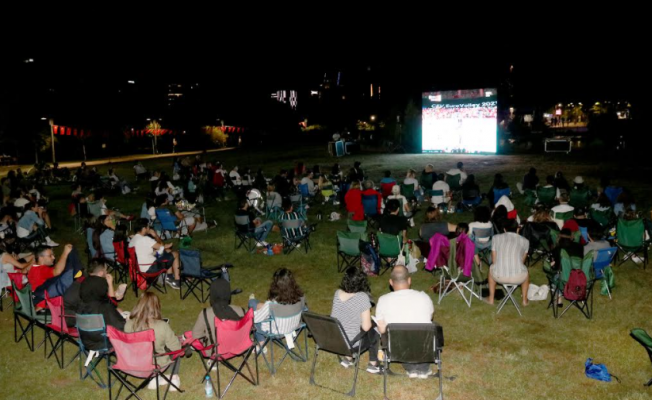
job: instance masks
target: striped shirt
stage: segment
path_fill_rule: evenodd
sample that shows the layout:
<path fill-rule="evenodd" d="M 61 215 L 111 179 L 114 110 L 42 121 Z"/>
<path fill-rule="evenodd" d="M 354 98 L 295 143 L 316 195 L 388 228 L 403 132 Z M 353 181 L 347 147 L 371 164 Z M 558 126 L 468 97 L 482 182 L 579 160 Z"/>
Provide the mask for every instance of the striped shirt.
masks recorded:
<path fill-rule="evenodd" d="M 523 263 L 523 256 L 529 251 L 529 243 L 527 239 L 513 232 L 509 232 L 493 236 L 492 245 L 492 251 L 496 251 L 496 256 L 493 265 L 491 267 L 495 276 L 505 278 L 515 276 L 523 273 L 527 273 L 527 268 Z"/>
<path fill-rule="evenodd" d="M 285 233 L 287 237 L 294 238 L 302 236 L 306 234 L 309 229 L 305 226 L 305 222 L 297 212 L 292 212 L 290 213 L 286 212 L 278 219 L 281 221 L 294 221 L 299 220 L 303 221 L 300 227 L 294 228 L 282 228 Z"/>
<path fill-rule="evenodd" d="M 353 340 L 361 331 L 361 313 L 370 309 L 371 305 L 368 294 L 363 292 L 358 292 L 352 297 L 345 301 L 340 300 L 340 295 L 341 291 L 337 290 L 334 295 L 331 314 L 331 317 L 336 318 L 341 324 L 349 341 Z M 353 347 L 358 343 L 352 343 Z"/>

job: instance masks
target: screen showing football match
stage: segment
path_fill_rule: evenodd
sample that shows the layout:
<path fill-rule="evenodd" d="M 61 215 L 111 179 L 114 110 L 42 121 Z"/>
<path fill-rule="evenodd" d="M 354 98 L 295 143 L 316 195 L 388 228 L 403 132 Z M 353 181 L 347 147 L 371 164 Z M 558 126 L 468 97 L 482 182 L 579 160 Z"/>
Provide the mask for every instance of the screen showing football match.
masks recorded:
<path fill-rule="evenodd" d="M 497 89 L 474 89 L 472 90 L 465 90 L 434 92 L 423 93 L 422 102 L 423 111 L 422 132 L 422 153 L 496 153 L 497 117 Z"/>

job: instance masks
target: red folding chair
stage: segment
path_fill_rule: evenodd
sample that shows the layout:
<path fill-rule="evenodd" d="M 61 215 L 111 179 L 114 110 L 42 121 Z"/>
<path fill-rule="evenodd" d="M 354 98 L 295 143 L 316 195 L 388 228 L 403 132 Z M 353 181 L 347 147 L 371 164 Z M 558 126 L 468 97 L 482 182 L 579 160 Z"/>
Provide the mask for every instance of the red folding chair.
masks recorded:
<path fill-rule="evenodd" d="M 137 392 L 147 386 L 151 380 L 155 380 L 157 385 L 157 400 L 159 396 L 159 380 L 163 379 L 168 383 L 164 396 L 166 398 L 171 386 L 180 392 L 184 392 L 180 388 L 173 384 L 170 378 L 163 373 L 172 366 L 171 370 L 175 369 L 184 353 L 183 349 L 162 354 L 154 354 L 155 333 L 153 329 L 132 333 L 125 333 L 111 326 L 107 326 L 107 334 L 115 353 L 117 359 L 115 364 L 109 366 L 109 400 L 118 399 L 123 388 L 127 389 L 130 393 L 129 398 L 133 396 L 140 399 Z M 165 365 L 158 365 L 157 358 L 161 356 L 171 356 L 173 361 Z M 115 397 L 112 396 L 114 387 L 110 381 L 113 375 L 121 384 Z M 129 376 L 144 380 L 138 386 L 129 380 Z"/>
<path fill-rule="evenodd" d="M 110 270 L 115 276 L 115 283 L 128 283 L 128 267 L 127 260 L 125 256 L 125 244 L 124 240 L 119 242 L 114 242 L 113 244 L 114 252 L 112 253 L 113 257 L 113 260 L 106 258 L 106 253 L 105 256 L 106 263 Z"/>
<path fill-rule="evenodd" d="M 46 324 L 45 336 L 46 340 L 45 345 L 45 354 L 47 354 L 47 344 L 50 343 L 52 349 L 47 358 L 49 358 L 54 355 L 60 368 L 63 369 L 69 365 L 79 356 L 81 351 L 78 346 L 78 341 L 79 335 L 77 329 L 73 327 L 69 328 L 66 323 L 63 300 L 61 296 L 50 298 L 46 290 L 45 295 L 46 303 L 51 315 L 49 324 Z M 66 341 L 72 343 L 77 347 L 77 351 L 73 358 L 68 363 L 64 365 L 65 360 L 64 349 Z M 52 336 L 53 334 L 57 336 L 57 341 L 53 343 Z M 57 351 L 60 349 L 60 356 Z"/>
<path fill-rule="evenodd" d="M 211 345 L 204 346 L 197 340 L 193 342 L 193 347 L 199 354 L 206 371 L 206 376 L 210 375 L 211 369 L 216 365 L 217 383 L 217 391 L 220 399 L 224 397 L 238 374 L 254 386 L 259 384 L 259 379 L 257 357 L 253 356 L 255 364 L 255 379 L 248 362 L 255 349 L 255 342 L 252 338 L 253 330 L 253 309 L 249 309 L 243 318 L 237 321 L 214 319 L 217 336 L 217 346 L 211 336 L 209 340 Z M 234 373 L 224 391 L 221 392 L 220 363 Z M 239 357 L 243 359 L 237 367 L 230 362 Z M 242 369 L 247 366 L 248 375 L 244 374 Z"/>
<path fill-rule="evenodd" d="M 163 274 L 167 272 L 167 269 L 163 269 L 153 273 L 142 272 L 140 268 L 141 265 L 146 266 L 150 266 L 154 264 L 140 264 L 137 259 L 136 253 L 134 247 L 128 247 L 128 253 L 129 257 L 127 261 L 130 276 L 136 297 L 138 297 L 138 289 L 146 291 L 151 287 L 153 287 L 162 293 L 168 293 L 164 281 L 162 285 L 158 284 L 159 277 Z"/>

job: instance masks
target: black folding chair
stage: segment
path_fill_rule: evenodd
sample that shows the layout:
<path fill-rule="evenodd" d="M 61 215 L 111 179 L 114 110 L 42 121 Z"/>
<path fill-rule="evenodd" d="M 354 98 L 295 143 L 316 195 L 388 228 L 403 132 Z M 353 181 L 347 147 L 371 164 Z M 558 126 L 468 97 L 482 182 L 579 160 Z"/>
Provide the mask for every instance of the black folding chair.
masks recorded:
<path fill-rule="evenodd" d="M 437 365 L 437 374 L 432 376 L 439 378 L 439 399 L 443 400 L 442 362 L 441 358 L 441 354 L 444 344 L 443 329 L 438 323 L 395 323 L 387 325 L 387 342 L 384 348 L 385 352 L 385 366 L 383 376 L 384 395 L 387 400 L 387 375 L 397 375 L 390 371 L 390 363 L 412 363 L 416 364 L 433 363 Z"/>
<path fill-rule="evenodd" d="M 210 293 L 208 288 L 213 280 L 219 278 L 227 267 L 232 267 L 231 263 L 212 267 L 203 267 L 202 263 L 201 254 L 198 250 L 180 249 L 179 254 L 182 268 L 180 272 L 180 282 L 182 286 L 185 283 L 187 287 L 186 291 L 180 290 L 180 297 L 183 301 L 191 294 L 201 303 L 207 302 Z M 199 290 L 199 295 L 195 292 Z"/>
<path fill-rule="evenodd" d="M 350 357 L 354 359 L 354 369 L 353 384 L 351 390 L 347 393 L 342 393 L 350 396 L 354 396 L 359 368 L 360 355 L 368 350 L 369 342 L 360 340 L 369 332 L 361 332 L 353 341 L 349 341 L 341 324 L 337 319 L 326 315 L 322 315 L 310 312 L 304 312 L 302 317 L 315 342 L 315 354 L 311 369 L 310 380 L 310 384 L 324 388 L 326 387 L 317 384 L 314 378 L 318 355 L 320 350 L 343 357 Z M 358 342 L 358 346 L 353 345 Z"/>
<path fill-rule="evenodd" d="M 250 227 L 250 220 L 249 216 L 245 215 L 240 216 L 236 215 L 234 218 L 235 224 L 235 230 L 234 232 L 235 236 L 234 249 L 238 249 L 243 246 L 248 252 L 253 253 L 255 249 L 257 244 L 262 244 L 262 241 L 258 239 L 255 229 Z"/>

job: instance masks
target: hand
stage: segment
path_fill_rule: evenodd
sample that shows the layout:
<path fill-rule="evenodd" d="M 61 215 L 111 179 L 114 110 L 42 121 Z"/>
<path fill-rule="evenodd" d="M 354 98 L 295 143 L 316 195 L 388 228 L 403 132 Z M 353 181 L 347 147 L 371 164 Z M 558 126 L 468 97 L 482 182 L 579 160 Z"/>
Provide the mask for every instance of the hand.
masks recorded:
<path fill-rule="evenodd" d="M 69 254 L 72 250 L 73 249 L 73 245 L 71 244 L 66 244 L 64 247 L 63 253 L 65 254 Z"/>
<path fill-rule="evenodd" d="M 107 274 L 105 277 L 109 286 L 112 285 L 113 281 L 113 276 L 111 274 Z"/>
<path fill-rule="evenodd" d="M 164 247 L 165 249 L 169 249 L 172 248 L 173 244 L 174 243 L 167 243 L 169 244 L 165 244 Z"/>

